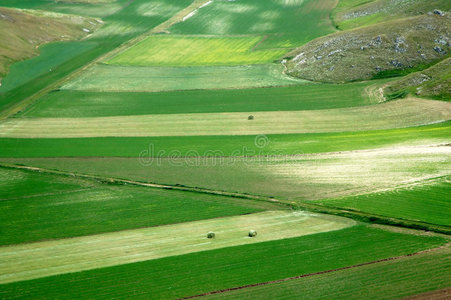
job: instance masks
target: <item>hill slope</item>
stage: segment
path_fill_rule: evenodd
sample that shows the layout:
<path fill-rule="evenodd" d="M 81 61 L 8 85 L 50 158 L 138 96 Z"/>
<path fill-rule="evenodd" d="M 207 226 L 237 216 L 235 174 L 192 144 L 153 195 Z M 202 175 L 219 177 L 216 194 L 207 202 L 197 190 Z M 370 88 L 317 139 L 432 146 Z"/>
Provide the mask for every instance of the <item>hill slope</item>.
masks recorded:
<path fill-rule="evenodd" d="M 305 79 L 328 82 L 341 82 L 370 79 L 376 77 L 384 77 L 388 75 L 396 75 L 423 68 L 434 62 L 445 58 L 450 50 L 450 43 L 451 19 L 449 15 L 428 14 L 379 24 L 338 33 L 317 39 L 294 51 L 290 54 L 292 58 L 286 65 L 288 74 Z M 405 72 L 394 72 L 397 70 L 408 70 Z"/>
<path fill-rule="evenodd" d="M 14 62 L 26 59 L 38 54 L 38 46 L 49 42 L 60 40 L 68 40 L 83 37 L 101 24 L 95 20 L 78 16 L 58 14 L 39 11 L 13 9 L 0 7 L 0 79 L 7 74 L 9 66 Z"/>

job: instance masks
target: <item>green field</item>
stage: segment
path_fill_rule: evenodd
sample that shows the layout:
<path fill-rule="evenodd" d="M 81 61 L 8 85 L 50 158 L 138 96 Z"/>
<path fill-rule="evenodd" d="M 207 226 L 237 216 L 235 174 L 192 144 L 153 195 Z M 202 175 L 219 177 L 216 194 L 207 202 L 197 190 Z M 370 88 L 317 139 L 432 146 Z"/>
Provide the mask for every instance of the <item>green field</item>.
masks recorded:
<path fill-rule="evenodd" d="M 169 32 L 177 34 L 231 35 L 242 34 L 267 34 L 265 41 L 259 45 L 258 49 L 279 48 L 293 48 L 320 36 L 331 33 L 334 29 L 329 19 L 329 15 L 336 3 L 334 0 L 293 0 L 262 0 L 258 1 L 248 0 L 243 0 L 238 2 L 230 1 L 214 1 L 210 4 L 200 9 L 191 17 L 171 27 Z"/>
<path fill-rule="evenodd" d="M 32 172 L 0 168 L 0 175 L 0 225 L 2 232 L 0 239 L 0 245 L 5 245 L 43 240 L 65 238 L 151 226 L 185 222 L 204 219 L 251 213 L 280 207 L 270 203 L 250 201 L 234 198 L 185 192 L 101 184 L 97 182 L 56 175 L 49 175 Z"/>
<path fill-rule="evenodd" d="M 428 181 L 413 186 L 407 189 L 395 189 L 395 190 L 358 196 L 354 196 L 337 199 L 326 200 L 320 202 L 330 206 L 348 208 L 380 215 L 414 220 L 418 220 L 430 223 L 451 226 L 451 221 L 449 215 L 451 208 L 450 182 L 448 177 L 444 177 L 430 182 Z"/>
<path fill-rule="evenodd" d="M 300 212 L 269 211 L 261 213 L 192 222 L 170 225 L 122 231 L 97 235 L 20 245 L 14 245 L 7 247 L 0 247 L 0 256 L 8 261 L 0 266 L 0 284 L 45 277 L 53 275 L 77 272 L 157 259 L 161 258 L 242 245 L 285 239 L 343 229 L 355 225 L 354 221 L 344 218 Z M 258 235 L 251 239 L 248 235 L 250 229 L 256 230 Z M 206 235 L 209 231 L 213 231 L 216 235 L 214 239 L 208 239 Z M 33 250 L 33 256 L 28 255 Z M 37 259 L 40 263 L 36 264 Z"/>
<path fill-rule="evenodd" d="M 409 186 L 417 182 L 448 175 L 451 147 L 434 145 L 422 146 L 397 146 L 377 149 L 336 153 L 312 154 L 289 156 L 270 155 L 266 157 L 190 157 L 175 158 L 172 152 L 165 158 L 158 159 L 147 156 L 148 152 L 143 153 L 143 157 L 123 158 L 114 157 L 60 158 L 1 159 L 3 161 L 56 170 L 156 183 L 197 187 L 220 191 L 236 192 L 298 200 L 317 200 L 352 195 L 366 194 L 371 192 Z M 438 212 L 443 208 L 437 207 Z"/>
<path fill-rule="evenodd" d="M 451 275 L 441 272 L 450 266 L 450 251 L 448 246 L 447 248 L 399 260 L 390 261 L 351 269 L 278 283 L 248 288 L 242 290 L 223 293 L 201 298 L 216 299 L 306 299 L 319 299 L 323 298 L 332 299 L 397 299 L 418 294 L 441 289 L 448 287 L 451 281 Z"/>
<path fill-rule="evenodd" d="M 451 133 L 450 121 L 426 126 L 384 130 L 365 131 L 357 132 L 300 134 L 267 135 L 267 144 L 262 147 L 255 144 L 256 135 L 240 136 L 199 136 L 177 137 L 141 137 L 79 138 L 35 139 L 13 138 L 0 138 L 0 157 L 53 157 L 70 156 L 74 157 L 95 156 L 111 156 L 136 157 L 153 146 L 153 156 L 163 157 L 195 155 L 199 156 L 266 155 L 289 155 L 299 153 L 315 153 L 367 149 L 397 145 L 446 144 Z M 147 151 L 146 155 L 150 155 Z"/>
<path fill-rule="evenodd" d="M 168 36 L 158 35 L 149 37 L 109 60 L 108 64 L 139 66 L 193 66 L 226 65 L 261 64 L 273 62 L 285 54 L 287 50 L 254 50 L 263 37 L 224 37 L 226 38 L 187 36 Z"/>
<path fill-rule="evenodd" d="M 28 51 L 30 55 L 8 61 L 12 71 L 0 80 L 0 299 L 178 299 L 188 297 L 249 299 L 396 299 L 411 296 L 429 299 L 451 292 L 450 231 L 451 103 L 449 99 L 450 1 L 439 0 L 0 0 L 0 61 L 5 48 L 12 57 Z M 72 21 L 77 34 L 69 36 L 49 21 L 53 17 Z M 13 19 L 14 11 L 31 14 L 27 20 Z M 213 239 L 206 236 L 211 230 L 217 235 Z M 256 230 L 256 237 L 249 237 L 250 230 Z"/>
<path fill-rule="evenodd" d="M 30 59 L 16 63 L 12 65 L 8 74 L 1 82 L 0 94 L 21 86 L 34 79 L 41 76 L 71 59 L 91 49 L 97 45 L 96 43 L 74 42 L 60 42 L 58 43 L 53 43 L 45 45 L 39 48 L 39 55 Z M 24 69 L 28 70 L 26 74 L 22 73 Z"/>
<path fill-rule="evenodd" d="M 360 106 L 372 104 L 377 101 L 366 94 L 366 88 L 376 83 L 354 83 L 346 85 L 310 84 L 288 87 L 260 88 L 237 90 L 201 90 L 149 93 L 136 92 L 132 93 L 94 92 L 63 90 L 45 95 L 26 111 L 20 116 L 33 117 L 91 117 L 129 115 L 158 114 L 193 113 L 264 111 L 281 110 L 285 111 L 292 110 L 309 110 Z M 122 105 L 125 101 L 127 105 Z"/>
<path fill-rule="evenodd" d="M 247 135 L 270 134 L 337 132 L 398 128 L 432 124 L 449 120 L 451 116 L 451 103 L 447 102 L 410 98 L 369 106 L 323 110 L 291 111 L 252 112 L 181 114 L 168 114 L 82 118 L 12 118 L 0 123 L 0 137 L 37 138 L 105 137 L 148 136 L 180 136 L 213 135 Z M 249 115 L 254 115 L 254 120 L 248 120 Z"/>
<path fill-rule="evenodd" d="M 211 291 L 278 279 L 348 266 L 374 260 L 407 254 L 442 245 L 447 241 L 443 238 L 401 234 L 363 226 L 354 226 L 346 229 L 294 238 L 219 249 L 106 268 L 62 275 L 2 285 L 0 297 L 5 298 L 15 297 L 54 298 L 61 294 L 74 295 L 78 298 L 109 298 L 113 295 L 120 298 L 178 298 Z M 119 284 L 116 278 L 120 278 Z"/>
<path fill-rule="evenodd" d="M 181 90 L 214 89 L 229 89 L 257 87 L 284 86 L 305 83 L 306 81 L 294 79 L 283 74 L 283 65 L 270 64 L 270 65 L 236 66 L 207 66 L 179 68 L 163 67 L 129 67 L 109 65 L 97 65 L 85 72 L 79 77 L 62 86 L 62 89 L 108 92 L 151 92 Z"/>

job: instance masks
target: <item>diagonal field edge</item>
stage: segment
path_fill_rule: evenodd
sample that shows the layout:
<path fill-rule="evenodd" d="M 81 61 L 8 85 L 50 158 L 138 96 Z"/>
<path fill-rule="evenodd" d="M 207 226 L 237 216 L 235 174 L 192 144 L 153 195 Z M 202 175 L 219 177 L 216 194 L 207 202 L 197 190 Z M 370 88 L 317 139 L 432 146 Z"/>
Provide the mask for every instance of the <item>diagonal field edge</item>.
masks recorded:
<path fill-rule="evenodd" d="M 240 286 L 226 289 L 218 290 L 196 295 L 184 297 L 178 299 L 190 299 L 202 297 L 211 295 L 224 293 L 232 291 L 245 289 L 254 287 L 267 285 L 279 283 L 293 280 L 308 277 L 324 274 L 336 272 L 344 270 L 356 268 L 380 263 L 384 262 L 397 260 L 431 252 L 435 251 L 449 247 L 451 243 L 435 248 L 421 251 L 399 256 L 387 258 L 369 262 L 333 269 L 312 273 L 295 276 L 276 280 L 258 283 Z"/>

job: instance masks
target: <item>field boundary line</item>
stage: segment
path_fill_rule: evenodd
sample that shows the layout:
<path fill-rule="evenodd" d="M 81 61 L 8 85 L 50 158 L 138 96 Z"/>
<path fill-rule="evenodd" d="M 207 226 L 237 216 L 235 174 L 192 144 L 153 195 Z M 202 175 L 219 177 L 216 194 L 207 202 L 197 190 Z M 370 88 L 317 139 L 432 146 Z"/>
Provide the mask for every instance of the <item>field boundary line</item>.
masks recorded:
<path fill-rule="evenodd" d="M 448 248 L 451 244 L 451 243 L 447 243 L 447 244 L 434 248 L 403 255 L 377 260 L 349 266 L 333 269 L 311 273 L 290 277 L 276 280 L 258 283 L 240 286 L 226 289 L 218 290 L 196 295 L 184 297 L 178 299 L 190 299 L 202 297 L 216 294 L 220 294 L 232 291 L 240 290 L 254 287 L 267 285 L 290 281 L 302 278 L 325 274 L 330 273 L 337 272 L 350 269 L 357 268 L 380 263 L 385 262 L 398 260 L 407 258 L 419 255 L 428 253 L 442 249 Z"/>
<path fill-rule="evenodd" d="M 177 184 L 173 185 L 148 182 L 143 182 L 118 178 L 84 174 L 72 172 L 55 170 L 29 166 L 0 163 L 0 168 L 19 169 L 28 171 L 89 179 L 98 182 L 105 184 L 118 185 L 130 185 L 161 189 L 174 190 L 223 196 L 258 201 L 262 201 L 274 203 L 294 209 L 303 210 L 311 212 L 333 215 L 349 218 L 358 221 L 374 224 L 379 224 L 412 229 L 431 231 L 448 235 L 451 235 L 451 226 L 432 224 L 426 222 L 402 219 L 367 213 L 349 209 L 337 208 L 320 204 L 303 201 L 294 201 L 279 199 L 272 197 L 263 196 L 243 193 L 214 190 L 198 187 L 194 187 Z"/>

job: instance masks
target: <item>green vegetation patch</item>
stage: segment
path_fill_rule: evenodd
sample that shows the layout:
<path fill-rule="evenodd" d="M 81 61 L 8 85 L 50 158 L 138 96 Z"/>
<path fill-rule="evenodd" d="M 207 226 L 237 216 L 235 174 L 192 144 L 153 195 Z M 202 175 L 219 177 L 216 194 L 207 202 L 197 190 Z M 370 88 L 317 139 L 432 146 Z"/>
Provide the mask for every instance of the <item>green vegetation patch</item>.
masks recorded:
<path fill-rule="evenodd" d="M 193 66 L 226 65 L 261 64 L 271 62 L 281 57 L 287 50 L 261 50 L 255 51 L 254 47 L 261 41 L 262 37 L 213 37 L 175 36 L 155 35 L 149 37 L 114 57 L 108 61 L 108 64 L 142 66 Z"/>
<path fill-rule="evenodd" d="M 307 154 L 302 156 L 302 150 L 294 152 L 292 156 L 281 156 L 275 151 L 264 157 L 258 156 L 259 152 L 251 152 L 244 148 L 245 156 L 222 157 L 220 151 L 216 152 L 217 157 L 204 157 L 188 151 L 188 157 L 173 157 L 180 154 L 176 151 L 167 154 L 165 158 L 155 158 L 151 148 L 145 148 L 139 153 L 139 157 L 127 158 L 75 158 L 33 158 L 1 159 L 6 162 L 78 173 L 164 184 L 197 187 L 220 191 L 236 192 L 295 200 L 317 200 L 369 193 L 384 189 L 392 189 L 402 186 L 411 186 L 412 183 L 448 175 L 451 147 L 434 145 L 426 146 L 402 145 L 386 148 L 338 153 Z M 262 147 L 268 142 L 264 137 L 259 137 L 256 144 Z"/>
<path fill-rule="evenodd" d="M 0 245 L 6 245 L 44 240 L 65 238 L 144 227 L 192 221 L 234 215 L 251 213 L 279 207 L 270 203 L 250 201 L 220 196 L 148 188 L 107 185 L 63 176 L 50 175 L 11 169 L 0 168 L 0 225 L 2 232 L 0 239 Z"/>
<path fill-rule="evenodd" d="M 408 188 L 395 189 L 390 191 L 369 194 L 365 195 L 353 196 L 337 199 L 325 200 L 319 201 L 324 204 L 335 207 L 347 208 L 385 216 L 415 220 L 419 220 L 427 223 L 451 226 L 451 221 L 448 214 L 451 210 L 451 196 L 449 192 L 451 185 L 448 177 L 437 180 L 421 183 L 416 186 L 414 185 Z"/>
<path fill-rule="evenodd" d="M 342 85 L 316 84 L 309 84 L 287 87 L 283 87 L 228 90 L 198 90 L 167 92 L 144 93 L 136 92 L 132 93 L 92 92 L 66 90 L 54 91 L 44 96 L 20 116 L 33 117 L 90 117 L 151 114 L 201 113 L 222 112 L 270 111 L 277 110 L 287 111 L 292 110 L 309 110 L 359 106 L 371 104 L 378 101 L 367 96 L 365 90 L 371 83 L 357 83 Z"/>
<path fill-rule="evenodd" d="M 446 12 L 451 10 L 451 5 L 449 1 L 445 0 L 413 0 L 409 1 L 395 0 L 340 0 L 333 12 L 333 18 L 337 27 L 340 29 L 345 30 L 358 27 L 371 25 L 377 23 L 412 16 L 420 15 L 425 13 L 434 11 L 436 9 L 441 10 Z"/>
<path fill-rule="evenodd" d="M 0 93 L 6 92 L 25 84 L 29 81 L 43 75 L 48 72 L 52 72 L 54 68 L 59 66 L 71 59 L 82 54 L 96 46 L 96 43 L 76 42 L 57 42 L 55 43 L 47 44 L 39 48 L 39 56 L 16 63 L 12 65 L 8 74 L 1 82 Z M 24 70 L 28 70 L 25 73 Z"/>
<path fill-rule="evenodd" d="M 113 295 L 119 298 L 133 297 L 148 298 L 178 298 L 218 290 L 306 274 L 348 266 L 380 259 L 412 253 L 444 244 L 445 240 L 441 238 L 401 234 L 363 226 L 355 226 L 346 229 L 295 238 L 220 249 L 106 268 L 2 285 L 0 292 L 2 298 L 18 297 L 53 298 L 63 295 L 75 295 L 79 298 L 109 298 Z"/>
<path fill-rule="evenodd" d="M 398 260 L 383 262 L 366 266 L 324 274 L 278 283 L 248 288 L 209 296 L 200 299 L 259 299 L 264 298 L 275 299 L 319 299 L 323 297 L 330 299 L 397 299 L 422 293 L 447 288 L 451 282 L 451 275 L 449 271 L 450 259 L 450 247 Z"/>
<path fill-rule="evenodd" d="M 283 65 L 270 64 L 268 65 L 236 66 L 205 66 L 177 68 L 178 67 L 139 67 L 108 65 L 97 65 L 83 73 L 80 77 L 74 79 L 63 86 L 62 89 L 108 92 L 151 92 L 181 90 L 212 89 L 234 89 L 256 87 L 281 86 L 301 84 L 306 81 L 294 79 L 283 74 Z"/>
<path fill-rule="evenodd" d="M 355 225 L 354 221 L 339 217 L 301 212 L 271 211 L 230 217 L 219 218 L 162 226 L 121 231 L 52 241 L 0 247 L 0 256 L 8 257 L 8 261 L 0 266 L 0 284 L 39 278 L 53 275 L 77 272 L 161 258 L 242 245 L 284 239 L 330 231 L 338 230 Z M 258 230 L 258 237 L 248 238 L 250 227 Z M 217 233 L 213 240 L 207 240 L 207 233 L 211 230 Z M 33 256 L 28 255 L 33 248 Z"/>
<path fill-rule="evenodd" d="M 245 34 L 258 35 L 266 34 L 265 40 L 258 45 L 258 49 L 279 48 L 292 48 L 303 44 L 317 37 L 330 33 L 334 31 L 329 18 L 330 13 L 336 4 L 335 0 L 262 0 L 258 1 L 248 0 L 238 1 L 213 1 L 206 6 L 199 9 L 192 15 L 183 21 L 176 24 L 170 28 L 170 33 L 181 34 L 233 35 Z"/>
<path fill-rule="evenodd" d="M 390 82 L 388 85 L 384 86 L 384 92 L 388 98 L 399 98 L 409 94 L 414 94 L 418 96 L 436 99 L 440 100 L 451 101 L 451 57 L 437 64 L 420 72 L 414 73 L 407 76 L 396 81 Z"/>
<path fill-rule="evenodd" d="M 375 105 L 357 107 L 322 110 L 288 111 L 216 113 L 181 114 L 164 114 L 83 118 L 11 118 L 0 123 L 0 137 L 35 138 L 106 137 L 147 136 L 185 136 L 208 135 L 242 135 L 332 132 L 356 131 L 397 128 L 422 125 L 441 122 L 451 119 L 451 103 L 438 101 L 409 98 Z M 248 120 L 250 115 L 254 116 L 252 120 Z"/>
<path fill-rule="evenodd" d="M 434 14 L 402 19 L 337 33 L 319 38 L 296 50 L 289 54 L 291 58 L 287 64 L 287 73 L 305 79 L 324 82 L 343 82 L 402 75 L 425 68 L 432 63 L 445 59 L 450 51 L 448 33 L 451 27 L 451 18 Z"/>
<path fill-rule="evenodd" d="M 298 153 L 314 153 L 368 149 L 399 144 L 411 145 L 432 143 L 439 144 L 448 142 L 451 131 L 451 122 L 445 122 L 426 126 L 384 130 L 380 130 L 357 132 L 300 134 L 267 135 L 267 142 L 264 146 L 255 144 L 256 135 L 242 136 L 243 135 L 226 136 L 151 137 L 69 138 L 46 139 L 0 138 L 0 157 L 56 157 L 111 156 L 136 157 L 143 153 L 149 156 L 152 151 L 154 157 L 183 156 L 188 156 L 193 154 L 201 156 L 264 155 L 288 155 Z"/>

